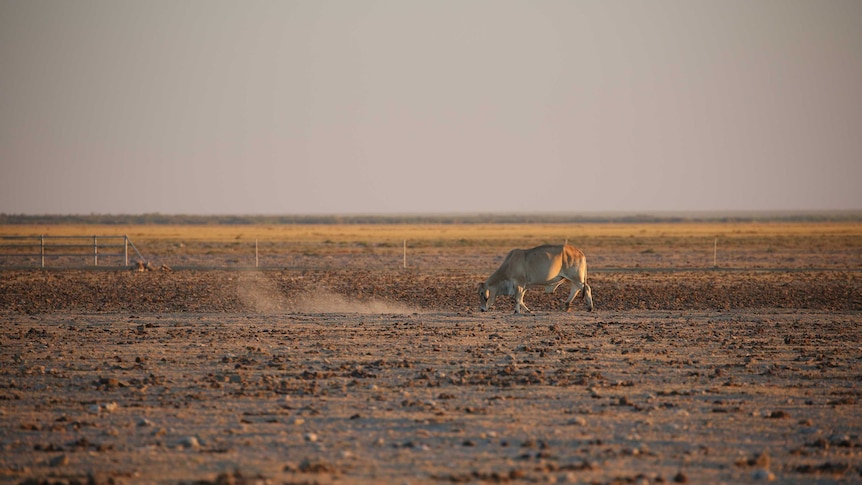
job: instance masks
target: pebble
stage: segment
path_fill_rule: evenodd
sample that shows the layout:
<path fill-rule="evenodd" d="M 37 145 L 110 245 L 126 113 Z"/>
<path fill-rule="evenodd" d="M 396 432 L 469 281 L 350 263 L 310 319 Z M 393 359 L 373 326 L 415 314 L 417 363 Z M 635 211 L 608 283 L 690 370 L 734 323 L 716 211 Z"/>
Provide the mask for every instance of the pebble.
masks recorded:
<path fill-rule="evenodd" d="M 178 447 L 186 449 L 199 449 L 201 445 L 200 444 L 198 439 L 194 436 L 188 436 L 181 438 L 178 444 Z"/>
<path fill-rule="evenodd" d="M 845 447 L 849 448 L 852 447 L 852 442 L 850 436 L 846 434 L 842 435 L 834 434 L 829 437 L 829 442 L 830 446 Z"/>
<path fill-rule="evenodd" d="M 771 462 L 771 458 L 767 451 L 763 451 L 763 452 L 755 456 L 751 461 L 751 465 L 757 466 L 763 469 L 769 469 Z"/>
<path fill-rule="evenodd" d="M 53 458 L 49 460 L 49 466 L 54 467 L 65 466 L 69 464 L 70 462 L 68 455 L 64 454 Z"/>
<path fill-rule="evenodd" d="M 585 418 L 581 416 L 578 416 L 568 421 L 570 425 L 582 426 L 586 426 L 587 423 Z"/>
<path fill-rule="evenodd" d="M 776 477 L 774 473 L 767 469 L 758 469 L 752 473 L 752 479 L 758 481 L 763 480 L 768 481 L 772 481 L 776 479 Z"/>
<path fill-rule="evenodd" d="M 111 403 L 97 404 L 93 404 L 87 407 L 87 411 L 91 414 L 99 415 L 102 411 L 109 412 L 113 412 L 117 410 L 120 406 L 115 402 L 109 402 Z"/>

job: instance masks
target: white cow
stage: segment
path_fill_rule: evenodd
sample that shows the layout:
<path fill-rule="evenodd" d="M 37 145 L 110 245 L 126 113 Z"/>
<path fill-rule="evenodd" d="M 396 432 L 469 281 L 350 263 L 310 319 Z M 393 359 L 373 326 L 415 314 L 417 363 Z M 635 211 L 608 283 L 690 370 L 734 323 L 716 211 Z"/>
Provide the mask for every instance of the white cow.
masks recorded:
<path fill-rule="evenodd" d="M 564 305 L 564 310 L 568 312 L 574 299 L 581 291 L 590 312 L 593 310 L 591 288 L 586 282 L 587 269 L 585 255 L 571 244 L 563 245 L 545 245 L 529 249 L 514 249 L 509 252 L 501 266 L 483 283 L 478 284 L 481 311 L 488 311 L 499 295 L 515 296 L 515 313 L 521 314 L 522 310 L 530 312 L 523 302 L 525 291 L 530 287 L 544 286 L 547 293 L 552 293 L 565 281 L 571 282 L 571 291 Z"/>

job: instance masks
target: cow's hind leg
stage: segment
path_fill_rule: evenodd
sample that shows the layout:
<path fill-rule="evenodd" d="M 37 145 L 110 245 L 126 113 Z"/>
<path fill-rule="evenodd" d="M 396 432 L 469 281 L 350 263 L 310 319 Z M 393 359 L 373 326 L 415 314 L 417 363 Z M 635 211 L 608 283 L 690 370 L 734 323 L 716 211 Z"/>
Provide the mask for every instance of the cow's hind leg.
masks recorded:
<path fill-rule="evenodd" d="M 590 310 L 592 309 L 591 291 L 589 290 L 589 286 L 584 283 L 577 281 L 571 281 L 571 289 L 570 293 L 567 298 L 564 302 L 564 306 L 563 310 L 567 312 L 571 310 L 571 306 L 575 298 L 583 291 L 585 292 L 581 294 L 584 298 L 585 297 L 589 296 Z"/>
<path fill-rule="evenodd" d="M 559 286 L 563 284 L 566 280 L 562 279 L 558 282 L 549 284 L 544 286 L 544 289 L 545 293 L 554 293 Z"/>
<path fill-rule="evenodd" d="M 529 313 L 532 311 L 523 303 L 523 299 L 526 291 L 526 287 L 521 287 L 519 286 L 516 291 L 515 298 L 516 304 L 515 313 L 519 314 L 522 313 L 522 310 Z"/>

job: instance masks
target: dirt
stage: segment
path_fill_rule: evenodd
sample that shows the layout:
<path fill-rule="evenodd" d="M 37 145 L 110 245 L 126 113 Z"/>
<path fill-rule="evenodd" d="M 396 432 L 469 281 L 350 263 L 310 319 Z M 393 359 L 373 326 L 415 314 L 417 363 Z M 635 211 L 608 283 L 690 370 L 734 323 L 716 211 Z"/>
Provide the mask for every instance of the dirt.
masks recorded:
<path fill-rule="evenodd" d="M 233 271 L 228 270 L 134 271 L 50 270 L 0 271 L 0 311 L 34 314 L 79 312 L 218 312 L 292 311 L 325 312 L 385 311 L 458 312 L 466 314 L 478 308 L 477 284 L 485 279 L 489 273 L 471 269 L 437 272 L 409 269 L 403 270 L 365 270 L 361 269 Z M 862 309 L 862 273 L 855 271 L 727 271 L 723 270 L 687 271 L 639 271 L 591 272 L 588 278 L 599 310 L 718 310 L 770 308 L 839 311 Z M 524 300 L 531 309 L 553 311 L 558 309 L 569 288 L 564 284 L 555 294 L 546 294 L 539 290 L 529 290 Z M 498 311 L 511 311 L 515 306 L 511 298 L 504 298 L 495 306 Z"/>
<path fill-rule="evenodd" d="M 532 289 L 525 299 L 533 314 L 514 316 L 512 298 L 501 298 L 491 313 L 479 313 L 475 287 L 487 274 L 468 264 L 452 271 L 386 270 L 148 271 L 0 271 L 0 481 L 7 483 L 721 483 L 850 483 L 862 481 L 862 294 L 857 271 L 596 271 L 589 276 L 597 310 L 589 314 L 578 302 L 569 314 L 558 309 L 567 287 L 550 296 Z"/>

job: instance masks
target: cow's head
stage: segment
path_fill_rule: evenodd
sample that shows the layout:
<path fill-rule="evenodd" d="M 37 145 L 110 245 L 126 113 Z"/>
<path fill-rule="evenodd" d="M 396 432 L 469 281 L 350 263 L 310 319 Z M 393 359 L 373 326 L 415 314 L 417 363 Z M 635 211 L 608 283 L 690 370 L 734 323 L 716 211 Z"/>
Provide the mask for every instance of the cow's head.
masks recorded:
<path fill-rule="evenodd" d="M 478 292 L 480 304 L 480 310 L 484 312 L 488 311 L 494 303 L 496 296 L 496 288 L 493 286 L 489 286 L 484 283 L 479 283 L 478 288 Z"/>

